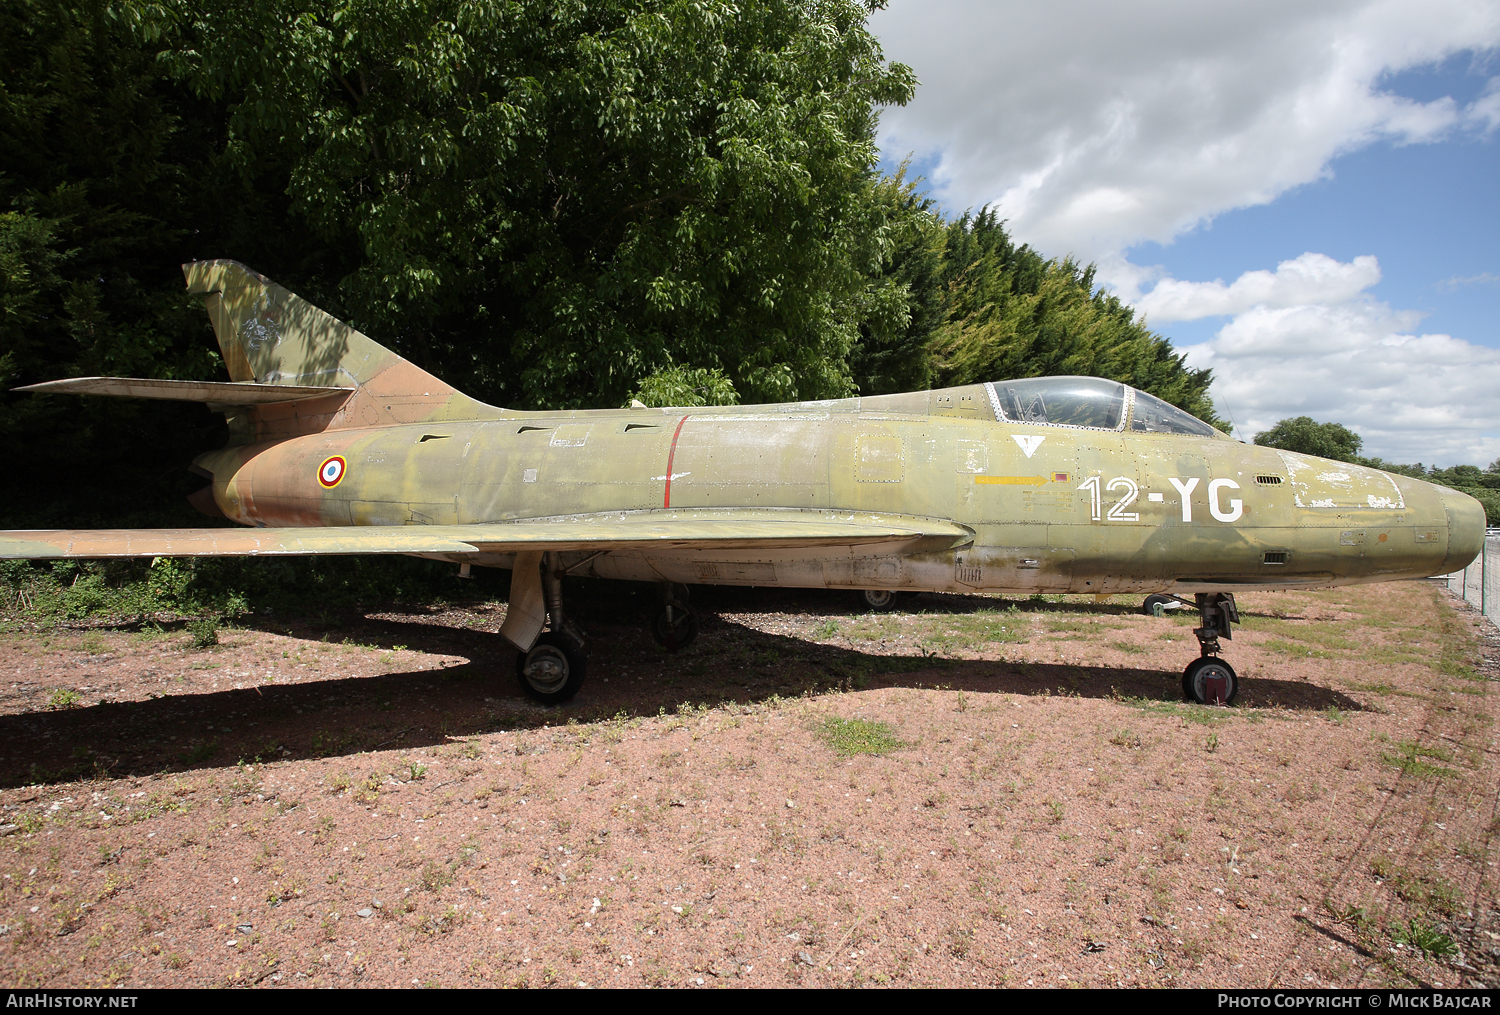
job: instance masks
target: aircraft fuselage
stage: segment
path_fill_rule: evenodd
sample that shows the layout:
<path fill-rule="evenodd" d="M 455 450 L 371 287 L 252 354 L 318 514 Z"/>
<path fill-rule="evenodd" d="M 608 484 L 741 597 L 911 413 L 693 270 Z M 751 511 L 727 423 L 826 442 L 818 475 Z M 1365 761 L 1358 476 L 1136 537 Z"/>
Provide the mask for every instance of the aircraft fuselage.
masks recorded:
<path fill-rule="evenodd" d="M 951 520 L 974 531 L 972 545 L 914 555 L 876 546 L 791 550 L 614 551 L 594 557 L 570 572 L 625 579 L 692 583 L 935 591 L 1126 593 L 1322 587 L 1441 574 L 1472 559 L 1483 536 L 1483 515 L 1477 501 L 1407 477 L 1213 437 L 989 420 L 983 384 L 912 395 L 768 406 L 513 413 L 497 419 L 336 430 L 213 452 L 198 460 L 214 477 L 214 500 L 230 519 L 258 526 L 459 524 L 623 512 L 737 508 L 895 513 Z M 509 567 L 510 553 L 447 558 Z"/>

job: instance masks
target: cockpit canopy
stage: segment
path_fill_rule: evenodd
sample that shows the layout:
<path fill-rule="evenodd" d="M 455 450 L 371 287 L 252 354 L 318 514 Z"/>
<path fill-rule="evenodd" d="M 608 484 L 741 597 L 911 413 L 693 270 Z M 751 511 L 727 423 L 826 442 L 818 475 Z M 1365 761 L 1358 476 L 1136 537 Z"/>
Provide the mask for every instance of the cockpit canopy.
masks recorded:
<path fill-rule="evenodd" d="M 1151 395 L 1114 381 L 1085 376 L 1055 376 L 985 383 L 997 420 L 1010 422 L 1117 430 L 1128 413 L 1130 431 L 1144 433 L 1164 433 L 1211 437 L 1217 433 L 1213 428 L 1179 409 Z"/>

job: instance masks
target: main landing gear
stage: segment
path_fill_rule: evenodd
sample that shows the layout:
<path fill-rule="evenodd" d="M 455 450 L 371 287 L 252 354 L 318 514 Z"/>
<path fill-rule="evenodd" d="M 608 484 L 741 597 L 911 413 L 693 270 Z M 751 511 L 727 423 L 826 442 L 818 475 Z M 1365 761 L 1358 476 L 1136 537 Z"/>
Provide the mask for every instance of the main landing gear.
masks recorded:
<path fill-rule="evenodd" d="M 546 705 L 560 704 L 574 698 L 586 678 L 588 653 L 587 639 L 564 613 L 560 583 L 564 573 L 557 553 L 517 553 L 512 575 L 512 587 L 506 620 L 500 632 L 521 650 L 516 661 L 517 680 L 523 693 L 533 700 Z M 541 632 L 544 619 L 549 630 Z"/>
<path fill-rule="evenodd" d="M 654 640 L 668 651 L 674 652 L 692 643 L 697 637 L 699 625 L 695 612 L 686 604 L 690 594 L 686 585 L 664 582 L 661 586 L 662 607 L 652 620 L 651 631 Z"/>
<path fill-rule="evenodd" d="M 1145 616 L 1163 617 L 1169 611 L 1174 611 L 1189 605 L 1177 597 L 1163 594 L 1153 594 L 1146 597 L 1140 610 Z"/>
<path fill-rule="evenodd" d="M 1183 692 L 1185 700 L 1202 704 L 1225 705 L 1232 703 L 1238 691 L 1238 679 L 1232 667 L 1217 656 L 1220 649 L 1219 638 L 1231 639 L 1231 624 L 1240 622 L 1233 595 L 1228 593 L 1198 593 L 1195 600 L 1204 624 L 1193 631 L 1200 644 L 1201 656 L 1186 666 L 1183 676 Z"/>
<path fill-rule="evenodd" d="M 891 612 L 897 609 L 900 601 L 915 597 L 920 593 L 911 591 L 895 591 L 884 589 L 870 589 L 857 592 L 858 602 L 861 608 L 874 612 Z"/>

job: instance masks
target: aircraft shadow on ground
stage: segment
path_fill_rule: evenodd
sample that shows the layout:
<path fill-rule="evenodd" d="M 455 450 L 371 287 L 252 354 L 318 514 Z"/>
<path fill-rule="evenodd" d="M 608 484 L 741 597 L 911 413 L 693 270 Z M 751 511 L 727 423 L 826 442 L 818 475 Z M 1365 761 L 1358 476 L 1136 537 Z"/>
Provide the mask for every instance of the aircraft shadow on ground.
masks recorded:
<path fill-rule="evenodd" d="M 573 704 L 557 708 L 540 707 L 520 696 L 514 674 L 516 654 L 495 633 L 387 618 L 365 619 L 342 632 L 359 645 L 409 649 L 467 660 L 439 669 L 332 677 L 0 717 L 0 744 L 7 746 L 0 770 L 0 786 L 101 777 L 136 777 L 247 762 L 349 756 L 372 750 L 423 750 L 474 735 L 623 717 L 652 716 L 684 705 L 757 705 L 779 698 L 859 693 L 890 687 L 1121 700 L 1157 711 L 1207 718 L 1196 706 L 1181 706 L 1181 671 L 1103 665 L 943 658 L 918 652 L 885 654 L 762 631 L 706 613 L 699 641 L 682 652 L 668 655 L 653 644 L 638 619 L 621 610 L 613 623 L 595 623 L 589 681 Z M 1364 706 L 1336 690 L 1308 683 L 1256 677 L 1242 682 L 1240 697 L 1224 718 L 1272 709 L 1361 711 Z"/>

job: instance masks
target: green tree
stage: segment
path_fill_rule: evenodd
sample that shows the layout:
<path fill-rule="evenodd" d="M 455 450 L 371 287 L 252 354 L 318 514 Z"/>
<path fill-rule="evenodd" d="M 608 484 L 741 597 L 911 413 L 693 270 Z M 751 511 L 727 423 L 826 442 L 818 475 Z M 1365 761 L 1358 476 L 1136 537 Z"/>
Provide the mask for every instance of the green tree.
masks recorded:
<path fill-rule="evenodd" d="M 1028 246 L 1016 246 L 990 209 L 975 216 L 965 215 L 948 225 L 942 275 L 944 318 L 931 340 L 938 382 L 947 385 L 1011 378 L 1075 374 L 1105 376 L 1143 389 L 1223 430 L 1228 427 L 1216 417 L 1208 392 L 1212 371 L 1189 369 L 1167 339 L 1150 331 L 1118 297 L 1094 286 L 1094 267 L 1082 268 L 1070 260 L 1047 260 Z"/>
<path fill-rule="evenodd" d="M 907 162 L 903 162 L 895 175 L 876 182 L 872 192 L 885 217 L 888 241 L 877 278 L 871 283 L 871 310 L 860 328 L 860 336 L 850 353 L 850 366 L 857 392 L 868 395 L 928 389 L 932 385 L 934 366 L 929 347 L 932 334 L 944 317 L 942 278 L 947 229 L 934 209 L 934 202 L 917 192 L 921 179 L 906 180 Z"/>
<path fill-rule="evenodd" d="M 710 405 L 733 405 L 739 403 L 738 392 L 722 371 L 715 368 L 697 368 L 673 367 L 643 379 L 632 394 L 632 399 L 637 400 L 649 407 L 686 407 Z"/>
<path fill-rule="evenodd" d="M 1430 480 L 1441 484 L 1456 487 L 1479 487 L 1484 485 L 1482 481 L 1485 477 L 1485 473 L 1476 466 L 1463 464 L 1443 469 L 1434 468 L 1428 475 Z"/>
<path fill-rule="evenodd" d="M 721 369 L 748 398 L 769 400 L 844 395 L 852 388 L 846 360 L 863 321 L 884 302 L 875 278 L 887 244 L 883 209 L 871 197 L 876 106 L 907 101 L 915 85 L 909 68 L 886 64 L 865 25 L 866 7 L 846 0 L 771 0 L 741 5 L 715 0 L 424 0 L 371 0 L 332 6 L 307 0 L 175 0 L 129 7 L 144 36 L 160 40 L 165 65 L 200 96 L 231 105 L 227 148 L 239 166 L 286 162 L 292 206 L 326 246 L 359 250 L 359 263 L 337 281 L 351 321 L 479 397 L 517 406 L 617 404 L 640 378 L 680 365 Z"/>
<path fill-rule="evenodd" d="M 911 72 L 884 62 L 859 5 L 841 0 L 780 0 L 741 8 L 718 2 L 476 3 L 379 0 L 336 7 L 296 4 L 0 0 L 0 374 L 9 386 L 79 374 L 222 377 L 202 305 L 185 295 L 178 264 L 206 257 L 237 257 L 485 400 L 528 407 L 616 404 L 650 378 L 699 371 L 756 400 L 850 394 L 848 354 L 868 319 L 904 320 L 906 291 L 881 275 L 893 235 L 873 172 L 875 107 L 911 96 Z M 0 451 L 7 461 L 8 525 L 193 523 L 177 496 L 197 485 L 182 468 L 195 453 L 220 443 L 223 423 L 199 405 L 0 394 Z"/>
<path fill-rule="evenodd" d="M 1425 479 L 1428 473 L 1426 466 L 1420 462 L 1412 464 L 1404 464 L 1388 462 L 1378 457 L 1358 459 L 1359 464 L 1384 471 L 1419 479 Z"/>
<path fill-rule="evenodd" d="M 0 0 L 0 382 L 4 388 L 68 375 L 135 374 L 189 378 L 215 376 L 216 356 L 204 342 L 203 310 L 183 292 L 178 264 L 212 235 L 211 164 L 212 109 L 163 83 L 152 58 L 100 3 L 61 5 L 33 0 Z M 8 496 L 0 510 L 0 524 L 124 524 L 181 508 L 181 522 L 197 517 L 175 497 L 196 485 L 184 470 L 189 458 L 212 441 L 223 425 L 200 406 L 6 394 L 0 397 L 0 452 L 5 462 Z"/>
<path fill-rule="evenodd" d="M 1333 460 L 1358 463 L 1362 437 L 1338 423 L 1319 423 L 1306 415 L 1281 420 L 1269 430 L 1257 434 L 1254 438 L 1255 444 Z"/>

